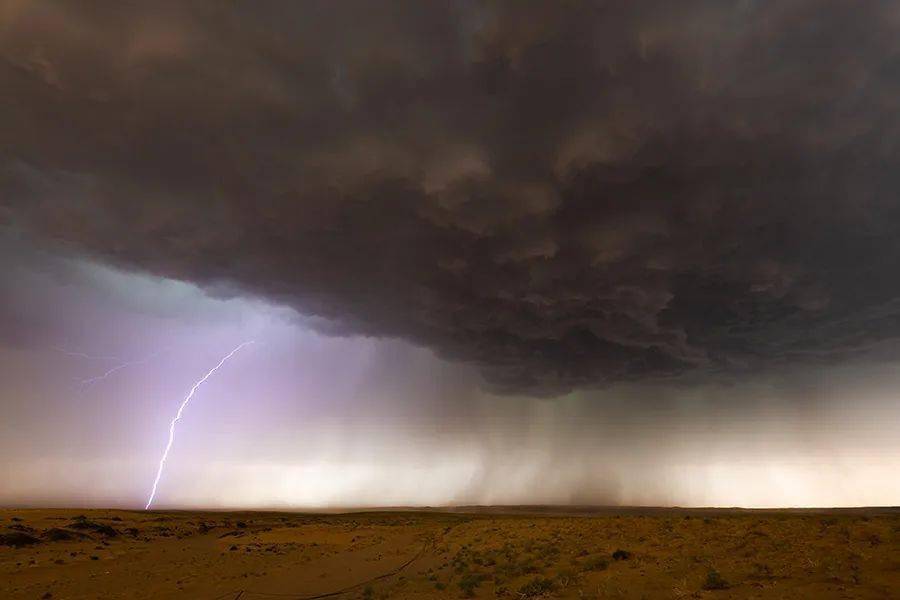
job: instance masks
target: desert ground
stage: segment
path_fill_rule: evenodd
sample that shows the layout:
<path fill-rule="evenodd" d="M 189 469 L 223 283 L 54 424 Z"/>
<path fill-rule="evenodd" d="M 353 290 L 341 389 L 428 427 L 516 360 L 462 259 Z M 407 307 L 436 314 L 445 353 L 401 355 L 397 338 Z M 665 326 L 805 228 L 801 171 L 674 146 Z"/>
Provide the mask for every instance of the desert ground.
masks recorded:
<path fill-rule="evenodd" d="M 403 598 L 900 598 L 900 514 L 897 510 L 771 511 L 650 509 L 567 510 L 494 509 L 352 512 L 341 514 L 307 514 L 264 512 L 147 512 L 110 510 L 0 509 L 0 597 L 5 599 L 152 598 L 230 599 L 301 598 L 372 599 Z"/>

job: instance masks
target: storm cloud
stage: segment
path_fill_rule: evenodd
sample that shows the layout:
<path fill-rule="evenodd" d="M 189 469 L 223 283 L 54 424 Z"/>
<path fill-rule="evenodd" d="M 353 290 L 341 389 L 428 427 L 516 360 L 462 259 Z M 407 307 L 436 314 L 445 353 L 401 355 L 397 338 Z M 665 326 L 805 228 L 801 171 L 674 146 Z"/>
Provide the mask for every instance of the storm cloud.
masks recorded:
<path fill-rule="evenodd" d="M 677 2 L 432 3 L 308 2 L 73 3 L 41 1 L 3 2 L 0 12 L 0 223 L 49 247 L 60 245 L 104 263 L 272 301 L 327 320 L 329 333 L 402 338 L 477 367 L 492 391 L 543 396 L 627 380 L 719 376 L 780 365 L 839 359 L 900 338 L 900 159 L 900 7 L 888 2 L 714 1 Z"/>

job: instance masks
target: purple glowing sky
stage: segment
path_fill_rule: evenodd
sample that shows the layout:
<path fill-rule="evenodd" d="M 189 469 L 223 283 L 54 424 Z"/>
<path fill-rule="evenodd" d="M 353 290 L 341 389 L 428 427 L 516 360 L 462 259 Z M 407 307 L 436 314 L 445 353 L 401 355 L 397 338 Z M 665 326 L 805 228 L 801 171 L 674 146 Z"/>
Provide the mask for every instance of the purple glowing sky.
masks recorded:
<path fill-rule="evenodd" d="M 900 412 L 892 394 L 900 379 L 893 366 L 821 371 L 802 377 L 775 377 L 742 386 L 693 386 L 674 391 L 633 385 L 545 400 L 491 395 L 481 390 L 477 374 L 403 342 L 357 337 L 330 337 L 317 334 L 295 313 L 253 299 L 213 297 L 188 284 L 116 271 L 80 260 L 33 252 L 19 244 L 15 279 L 29 284 L 6 290 L 5 308 L 29 325 L 29 336 L 6 340 L 0 352 L 5 417 L 0 424 L 0 504 L 107 505 L 138 507 L 145 501 L 174 411 L 192 384 L 236 344 L 251 338 L 258 342 L 237 355 L 200 388 L 181 421 L 156 501 L 156 506 L 285 507 L 471 503 L 600 503 L 763 506 L 891 504 L 898 496 L 896 435 Z M 82 391 L 78 381 L 106 370 L 110 362 L 65 354 L 54 347 L 90 354 L 139 359 L 158 352 L 152 360 L 129 366 Z M 719 400 L 724 395 L 741 400 L 739 410 Z"/>

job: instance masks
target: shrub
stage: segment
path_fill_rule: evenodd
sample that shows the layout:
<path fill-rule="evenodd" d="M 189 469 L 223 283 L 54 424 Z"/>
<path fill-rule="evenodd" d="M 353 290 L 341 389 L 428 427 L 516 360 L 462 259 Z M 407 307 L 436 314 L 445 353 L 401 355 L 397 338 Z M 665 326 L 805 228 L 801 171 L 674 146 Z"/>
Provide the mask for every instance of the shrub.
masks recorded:
<path fill-rule="evenodd" d="M 575 572 L 570 569 L 563 569 L 558 572 L 556 579 L 564 589 L 577 580 L 578 576 Z"/>
<path fill-rule="evenodd" d="M 753 576 L 759 578 L 768 578 L 772 576 L 772 572 L 771 568 L 768 564 L 762 563 L 754 563 L 753 568 L 754 569 Z"/>
<path fill-rule="evenodd" d="M 617 549 L 612 555 L 613 559 L 617 561 L 622 560 L 628 560 L 631 556 L 631 552 L 621 549 Z"/>
<path fill-rule="evenodd" d="M 555 582 L 552 580 L 547 578 L 537 577 L 522 586 L 519 591 L 520 595 L 526 598 L 533 598 L 542 596 L 551 592 L 555 589 Z"/>
<path fill-rule="evenodd" d="M 61 528 L 56 528 L 54 527 L 44 532 L 44 537 L 50 541 L 68 541 L 87 538 L 91 537 L 86 534 Z"/>
<path fill-rule="evenodd" d="M 703 587 L 704 590 L 721 590 L 729 588 L 729 583 L 714 569 L 708 572 L 706 581 Z"/>
<path fill-rule="evenodd" d="M 22 532 L 14 531 L 6 534 L 0 534 L 0 546 L 6 545 L 4 546 L 20 547 L 40 543 L 39 539 L 33 536 Z"/>
<path fill-rule="evenodd" d="M 482 576 L 477 573 L 467 573 L 462 577 L 458 583 L 458 585 L 465 597 L 473 597 L 475 594 L 475 590 L 480 584 L 482 580 Z"/>
<path fill-rule="evenodd" d="M 595 556 L 587 559 L 583 564 L 582 569 L 586 571 L 601 571 L 607 569 L 608 565 L 608 561 L 603 557 L 599 556 Z"/>
<path fill-rule="evenodd" d="M 114 537 L 118 535 L 118 531 L 112 527 L 108 525 L 91 521 L 82 516 L 78 516 L 68 527 L 72 529 L 83 530 L 89 530 L 108 537 Z"/>

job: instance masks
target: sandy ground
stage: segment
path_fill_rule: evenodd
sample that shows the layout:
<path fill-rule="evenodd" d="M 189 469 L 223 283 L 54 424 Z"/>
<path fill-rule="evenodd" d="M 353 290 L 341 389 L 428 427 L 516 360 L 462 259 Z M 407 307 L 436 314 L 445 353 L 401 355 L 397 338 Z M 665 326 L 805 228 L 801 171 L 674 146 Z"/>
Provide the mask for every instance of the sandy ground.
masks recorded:
<path fill-rule="evenodd" d="M 273 513 L 84 511 L 80 510 L 0 510 L 0 598 L 57 599 L 93 598 L 290 599 L 325 597 L 338 599 L 425 598 L 900 598 L 900 512 L 889 510 L 835 511 L 686 511 L 661 509 L 542 512 L 490 509 L 468 512 L 406 511 L 328 515 Z"/>

